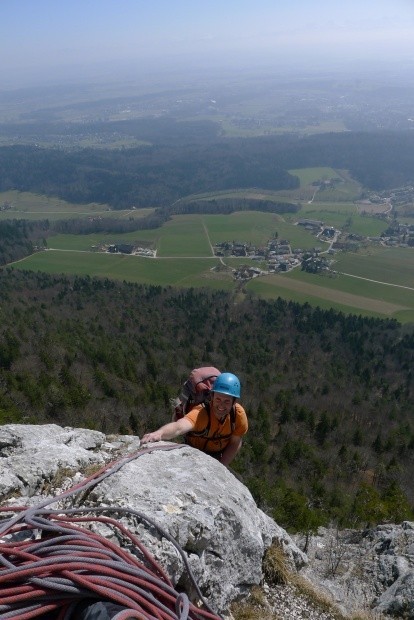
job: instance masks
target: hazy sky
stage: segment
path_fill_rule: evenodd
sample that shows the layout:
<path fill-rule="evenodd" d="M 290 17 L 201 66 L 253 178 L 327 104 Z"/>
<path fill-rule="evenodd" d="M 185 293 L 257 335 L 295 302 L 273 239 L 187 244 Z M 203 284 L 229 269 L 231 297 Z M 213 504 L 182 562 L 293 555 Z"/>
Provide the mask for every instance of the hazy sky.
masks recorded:
<path fill-rule="evenodd" d="M 86 68 L 95 62 L 113 67 L 118 62 L 133 62 L 145 67 L 146 63 L 184 63 L 186 59 L 194 65 L 231 61 L 240 57 L 240 62 L 294 59 L 305 63 L 314 58 L 374 58 L 414 60 L 414 0 L 263 0 L 0 0 L 0 78 L 3 88 L 39 74 L 62 77 L 70 74 L 70 67 L 82 65 Z"/>

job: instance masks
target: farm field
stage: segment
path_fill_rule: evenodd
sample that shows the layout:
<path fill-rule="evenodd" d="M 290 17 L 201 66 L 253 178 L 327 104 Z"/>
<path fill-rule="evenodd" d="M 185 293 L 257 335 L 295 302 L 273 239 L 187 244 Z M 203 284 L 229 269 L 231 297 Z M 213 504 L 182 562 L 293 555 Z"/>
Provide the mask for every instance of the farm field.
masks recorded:
<path fill-rule="evenodd" d="M 394 317 L 403 322 L 414 321 L 414 251 L 409 248 L 372 248 L 367 255 L 348 253 L 338 254 L 334 268 L 340 273 L 335 277 L 310 274 L 296 269 L 284 275 L 267 276 L 250 282 L 247 289 L 267 297 L 288 296 L 288 298 L 303 302 L 316 303 L 322 307 L 335 307 L 346 311 L 365 312 Z"/>
<path fill-rule="evenodd" d="M 237 126 L 230 120 L 225 119 L 221 124 L 221 128 L 225 136 L 237 138 L 244 137 L 254 137 L 272 134 L 275 135 L 277 134 L 290 133 L 298 130 L 292 125 L 281 126 L 274 122 L 270 118 L 266 125 L 261 125 L 260 128 L 244 128 Z M 319 133 L 337 132 L 346 131 L 345 124 L 339 120 L 337 121 L 323 121 L 315 125 L 309 125 L 300 129 L 307 135 Z M 217 117 L 205 115 L 204 119 L 215 121 Z M 249 110 L 255 109 L 252 105 Z"/>
<path fill-rule="evenodd" d="M 78 217 L 107 213 L 109 208 L 105 205 L 94 203 L 83 205 L 69 203 L 56 197 L 50 197 L 27 192 L 12 191 L 0 192 L 0 204 L 9 203 L 14 207 L 10 210 L 0 211 L 0 219 L 30 219 L 34 220 L 45 219 L 56 220 L 65 218 Z"/>
<path fill-rule="evenodd" d="M 9 203 L 14 207 L 0 212 L 0 220 L 13 219 L 19 219 L 38 220 L 47 219 L 54 221 L 63 219 L 80 218 L 100 215 L 104 217 L 142 217 L 151 213 L 155 209 L 142 209 L 118 211 L 111 210 L 108 205 L 96 203 L 84 204 L 80 204 L 70 203 L 56 197 L 52 197 L 36 194 L 29 192 L 21 192 L 14 190 L 6 192 L 0 192 L 0 204 Z"/>
<path fill-rule="evenodd" d="M 379 219 L 365 215 L 361 215 L 356 212 L 355 205 L 336 203 L 326 203 L 323 205 L 319 202 L 312 205 L 306 205 L 300 212 L 301 217 L 322 221 L 328 226 L 332 226 L 343 231 L 364 236 L 377 237 L 388 228 L 388 223 L 384 220 Z"/>
<path fill-rule="evenodd" d="M 210 246 L 207 231 L 204 224 L 203 218 L 199 216 L 175 216 L 160 229 L 158 231 L 157 256 L 162 257 L 166 256 L 183 257 L 199 256 L 200 257 L 213 256 L 213 252 Z"/>
<path fill-rule="evenodd" d="M 301 303 L 309 303 L 326 309 L 331 308 L 347 313 L 362 314 L 360 315 L 394 318 L 404 323 L 414 321 L 414 291 L 389 287 L 379 284 L 344 276 L 333 278 L 310 274 L 297 270 L 285 275 L 273 275 L 255 279 L 248 283 L 247 290 L 264 298 L 273 299 L 280 297 Z"/>
<path fill-rule="evenodd" d="M 377 247 L 355 253 L 348 253 L 338 254 L 336 258 L 335 269 L 340 272 L 349 273 L 353 275 L 392 284 L 414 288 L 414 248 L 395 248 Z"/>
<path fill-rule="evenodd" d="M 311 274 L 304 272 L 299 269 L 296 269 L 286 274 L 287 279 L 295 280 L 307 283 L 313 283 L 328 289 L 342 291 L 349 294 L 367 297 L 406 306 L 410 306 L 414 304 L 414 287 L 410 287 L 409 284 L 402 284 L 395 286 L 394 283 L 390 283 L 385 280 L 370 279 L 365 276 L 358 276 L 349 272 L 347 274 L 343 273 L 339 273 L 333 277 L 315 274 Z"/>
<path fill-rule="evenodd" d="M 211 245 L 226 241 L 242 242 L 262 247 L 273 237 L 288 240 L 292 248 L 310 249 L 318 246 L 327 249 L 327 245 L 296 223 L 301 218 L 322 220 L 328 226 L 366 236 L 379 236 L 388 225 L 386 221 L 359 213 L 352 199 L 356 184 L 343 173 L 326 167 L 290 171 L 300 176 L 302 192 L 314 181 L 326 178 L 344 178 L 343 188 L 348 188 L 348 199 L 325 201 L 301 201 L 302 209 L 296 214 L 277 214 L 245 211 L 224 215 L 203 214 L 174 216 L 160 228 L 126 233 L 99 233 L 87 235 L 56 235 L 47 238 L 48 251 L 35 254 L 14 264 L 14 268 L 113 278 L 148 284 L 180 286 L 204 286 L 234 291 L 242 286 L 232 278 L 231 268 L 244 263 L 264 268 L 260 262 L 244 258 L 225 257 L 221 260 L 212 256 Z M 414 322 L 414 248 L 387 248 L 380 246 L 370 246 L 355 252 L 334 254 L 336 278 L 305 273 L 299 268 L 282 275 L 269 275 L 251 280 L 243 287 L 248 291 L 266 298 L 282 297 L 323 307 L 372 316 L 392 317 L 404 322 Z M 148 209 L 128 211 L 106 211 L 106 205 L 74 205 L 52 198 L 16 192 L 0 193 L 0 202 L 10 201 L 16 210 L 0 212 L 0 218 L 20 217 L 38 219 L 65 219 L 70 216 L 141 217 L 149 213 Z M 156 259 L 125 255 L 112 255 L 95 251 L 100 244 L 131 243 L 156 249 Z M 255 190 L 237 190 L 201 195 L 189 199 L 206 199 L 230 197 L 282 200 L 281 193 Z M 295 200 L 292 192 L 288 200 Z"/>
<path fill-rule="evenodd" d="M 14 263 L 13 268 L 54 273 L 63 273 L 83 276 L 104 277 L 145 284 L 181 286 L 193 286 L 195 281 L 200 286 L 213 286 L 214 277 L 205 278 L 207 283 L 203 284 L 205 274 L 209 274 L 211 268 L 217 265 L 217 259 L 211 258 L 198 258 L 190 260 L 182 258 L 164 259 L 153 259 L 128 255 L 99 253 L 88 253 L 72 251 L 56 251 L 50 250 L 35 254 L 21 261 Z M 228 286 L 223 278 L 219 276 L 217 288 L 231 288 L 233 284 L 231 278 L 228 278 Z"/>
<path fill-rule="evenodd" d="M 401 223 L 413 226 L 414 224 L 414 215 L 412 216 L 400 215 L 399 214 L 398 219 Z M 414 212 L 414 205 L 413 207 L 413 214 Z"/>
<path fill-rule="evenodd" d="M 140 230 L 127 233 L 97 233 L 86 235 L 56 235 L 48 238 L 48 247 L 56 249 L 91 251 L 95 247 L 103 244 L 128 243 L 151 248 L 157 250 L 157 257 L 167 256 L 172 257 L 212 257 L 212 252 L 201 216 L 177 216 L 160 228 L 147 230 Z"/>
<path fill-rule="evenodd" d="M 14 267 L 52 272 L 108 277 L 136 282 L 178 286 L 204 286 L 232 290 L 238 286 L 227 270 L 211 271 L 221 261 L 212 257 L 208 237 L 214 242 L 234 237 L 239 240 L 256 242 L 268 237 L 269 231 L 289 226 L 274 215 L 244 212 L 226 216 L 176 216 L 161 229 L 139 232 L 141 242 L 153 243 L 158 251 L 156 260 L 126 255 L 112 255 L 90 251 L 91 246 L 100 242 L 135 241 L 137 233 L 113 236 L 91 235 L 86 236 L 60 235 L 49 239 L 49 247 L 62 250 L 41 252 L 16 263 Z M 335 277 L 325 277 L 306 273 L 296 269 L 284 275 L 270 275 L 254 279 L 246 285 L 246 289 L 266 298 L 275 298 L 279 296 L 328 308 L 333 307 L 342 311 L 368 315 L 394 317 L 403 322 L 414 321 L 414 290 L 379 284 L 381 282 L 414 288 L 414 251 L 409 248 L 372 248 L 363 253 L 337 253 L 335 270 L 359 277 L 352 277 L 340 274 Z M 225 258 L 223 262 L 232 267 L 241 264 L 261 265 L 245 258 Z M 316 240 L 301 228 L 290 226 L 290 228 L 307 235 L 312 246 Z M 378 282 L 371 282 L 362 278 L 369 278 Z"/>
<path fill-rule="evenodd" d="M 316 242 L 315 238 L 307 231 L 300 227 L 293 226 L 285 221 L 281 215 L 268 213 L 252 212 L 237 212 L 230 215 L 204 215 L 203 218 L 208 229 L 210 238 L 213 244 L 228 241 L 246 241 L 258 246 L 264 246 L 276 231 L 279 239 L 288 239 L 293 247 L 300 247 L 306 249 L 314 247 Z"/>
<path fill-rule="evenodd" d="M 338 173 L 334 169 L 330 167 L 316 167 L 314 168 L 290 169 L 288 172 L 293 175 L 298 177 L 300 181 L 300 187 L 302 188 L 311 184 L 316 181 L 321 180 L 327 180 L 331 178 L 338 177 Z"/>
<path fill-rule="evenodd" d="M 263 190 L 259 188 L 249 189 L 240 189 L 224 190 L 190 195 L 183 199 L 185 202 L 195 200 L 207 200 L 223 198 L 253 198 L 279 201 L 285 199 L 294 202 L 301 200 L 310 200 L 314 195 L 316 191 L 321 196 L 328 196 L 327 200 L 347 202 L 352 202 L 360 193 L 362 188 L 359 183 L 349 177 L 346 171 L 338 170 L 328 167 L 314 167 L 316 168 L 293 169 L 287 170 L 290 174 L 299 178 L 300 184 L 299 189 L 274 191 L 270 190 Z M 342 179 L 337 188 L 337 195 L 333 190 L 327 189 L 319 191 L 318 187 L 311 184 L 315 182 L 332 179 Z M 317 199 L 321 202 L 326 202 L 325 198 Z"/>
<path fill-rule="evenodd" d="M 230 215 L 193 215 L 175 216 L 161 228 L 150 230 L 141 230 L 129 233 L 120 234 L 116 233 L 102 233 L 87 235 L 56 235 L 48 238 L 48 247 L 57 249 L 90 251 L 93 245 L 119 242 L 143 244 L 149 245 L 157 250 L 157 256 L 211 256 L 212 252 L 209 241 L 214 244 L 226 241 L 239 241 L 246 242 L 256 245 L 265 245 L 273 233 L 277 232 L 280 239 L 287 238 L 293 246 L 308 249 L 314 247 L 317 241 L 309 232 L 300 227 L 284 222 L 279 215 L 266 213 L 248 212 L 237 212 Z"/>
<path fill-rule="evenodd" d="M 200 194 L 187 197 L 185 201 L 200 201 L 217 199 L 250 199 L 299 203 L 301 207 L 300 212 L 283 214 L 275 216 L 280 220 L 278 226 L 282 229 L 278 236 L 290 238 L 294 247 L 302 247 L 306 249 L 314 246 L 314 243 L 310 245 L 304 240 L 292 238 L 293 233 L 291 228 L 283 229 L 283 222 L 291 225 L 304 218 L 323 221 L 327 226 L 331 226 L 348 232 L 365 236 L 379 236 L 388 226 L 386 221 L 362 213 L 360 208 L 354 201 L 360 196 L 361 186 L 347 175 L 346 171 L 333 169 L 328 167 L 318 167 L 316 168 L 296 169 L 288 170 L 291 174 L 297 176 L 300 181 L 300 186 L 297 190 L 273 191 L 256 189 L 244 190 L 230 190 Z M 320 180 L 325 180 L 339 177 L 341 181 L 336 188 L 320 190 L 311 183 Z"/>

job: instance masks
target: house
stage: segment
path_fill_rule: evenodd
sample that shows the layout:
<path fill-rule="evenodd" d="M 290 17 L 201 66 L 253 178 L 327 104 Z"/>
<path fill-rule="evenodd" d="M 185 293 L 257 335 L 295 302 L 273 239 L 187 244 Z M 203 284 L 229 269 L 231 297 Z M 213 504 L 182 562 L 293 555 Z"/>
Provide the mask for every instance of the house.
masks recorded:
<path fill-rule="evenodd" d="M 235 256 L 246 256 L 247 254 L 246 245 L 244 244 L 234 244 L 232 250 L 232 254 Z"/>
<path fill-rule="evenodd" d="M 315 228 L 320 228 L 324 226 L 324 222 L 316 220 L 306 219 L 301 219 L 298 221 L 298 225 L 305 226 L 309 226 Z"/>
<path fill-rule="evenodd" d="M 113 253 L 117 253 L 130 254 L 134 251 L 134 246 L 129 244 L 121 243 L 117 244 L 113 244 L 108 247 L 108 252 Z"/>

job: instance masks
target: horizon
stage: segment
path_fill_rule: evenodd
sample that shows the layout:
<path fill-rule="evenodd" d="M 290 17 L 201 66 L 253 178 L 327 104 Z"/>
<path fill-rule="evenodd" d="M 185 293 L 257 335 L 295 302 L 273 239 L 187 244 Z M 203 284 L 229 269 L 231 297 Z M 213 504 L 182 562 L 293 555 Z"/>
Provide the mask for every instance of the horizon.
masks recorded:
<path fill-rule="evenodd" d="M 95 82 L 149 78 L 162 80 L 164 74 L 172 80 L 175 74 L 214 72 L 218 75 L 229 70 L 247 71 L 256 69 L 276 71 L 324 71 L 340 66 L 349 71 L 367 66 L 380 70 L 385 67 L 410 71 L 414 68 L 414 7 L 409 0 L 380 1 L 368 0 L 362 6 L 355 0 L 344 5 L 323 0 L 295 0 L 287 7 L 276 7 L 271 0 L 243 1 L 228 0 L 224 6 L 216 0 L 206 4 L 179 0 L 173 4 L 163 0 L 156 0 L 150 5 L 139 0 L 91 0 L 87 3 L 76 0 L 62 6 L 51 0 L 39 0 L 32 6 L 22 0 L 0 3 L 0 17 L 3 27 L 1 42 L 3 58 L 8 58 L 0 73 L 3 92 L 43 84 L 69 84 L 91 80 Z"/>

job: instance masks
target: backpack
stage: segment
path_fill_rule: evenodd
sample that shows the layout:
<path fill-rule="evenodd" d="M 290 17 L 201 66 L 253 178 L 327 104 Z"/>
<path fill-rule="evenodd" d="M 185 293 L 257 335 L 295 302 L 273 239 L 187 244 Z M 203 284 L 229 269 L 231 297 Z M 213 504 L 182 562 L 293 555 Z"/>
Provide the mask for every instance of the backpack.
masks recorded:
<path fill-rule="evenodd" d="M 173 410 L 172 421 L 176 421 L 183 417 L 195 406 L 201 404 L 205 405 L 210 402 L 212 388 L 215 380 L 221 373 L 216 367 L 200 367 L 192 370 L 186 382 L 184 383 L 179 397 L 173 400 Z"/>

